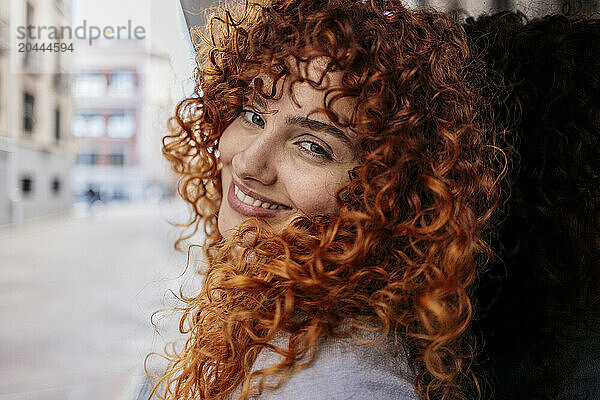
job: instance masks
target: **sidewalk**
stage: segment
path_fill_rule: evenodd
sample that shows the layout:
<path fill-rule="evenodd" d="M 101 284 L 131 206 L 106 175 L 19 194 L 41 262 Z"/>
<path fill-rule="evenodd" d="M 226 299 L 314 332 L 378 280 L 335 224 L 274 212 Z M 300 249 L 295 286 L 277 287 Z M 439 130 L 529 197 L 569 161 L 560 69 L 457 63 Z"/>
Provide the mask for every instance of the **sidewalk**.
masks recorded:
<path fill-rule="evenodd" d="M 160 334 L 155 333 L 150 321 L 151 314 L 161 308 L 177 304 L 169 289 L 177 293 L 181 285 L 194 289 L 200 285 L 200 278 L 191 268 L 183 276 L 187 254 L 173 251 L 173 243 L 180 230 L 169 225 L 165 219 L 177 217 L 180 222 L 186 214 L 179 203 L 109 205 L 92 217 L 84 213 L 49 218 L 29 223 L 16 230 L 0 229 L 0 333 L 0 400 L 79 400 L 130 399 L 143 380 L 143 364 L 145 356 L 152 351 L 161 352 L 166 342 L 178 337 L 176 325 L 178 316 L 159 316 Z"/>

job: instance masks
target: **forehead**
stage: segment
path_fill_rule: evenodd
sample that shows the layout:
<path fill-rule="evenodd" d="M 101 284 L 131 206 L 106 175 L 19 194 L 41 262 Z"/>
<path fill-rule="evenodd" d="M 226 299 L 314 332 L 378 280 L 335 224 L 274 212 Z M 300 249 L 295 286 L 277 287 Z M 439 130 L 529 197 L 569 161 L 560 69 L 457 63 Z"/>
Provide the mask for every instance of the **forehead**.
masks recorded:
<path fill-rule="evenodd" d="M 356 103 L 355 99 L 349 96 L 335 96 L 341 93 L 343 71 L 330 71 L 328 58 L 321 57 L 308 62 L 298 62 L 294 57 L 288 64 L 289 74 L 278 80 L 273 89 L 273 78 L 263 73 L 259 74 L 250 85 L 251 91 L 250 101 L 262 108 L 270 108 L 275 104 L 280 105 L 288 101 L 292 103 L 292 108 L 306 115 L 311 114 L 311 118 L 319 115 L 328 119 L 325 108 L 334 113 L 341 121 L 349 121 L 352 115 L 352 111 Z M 263 98 L 260 92 L 270 95 L 274 89 L 276 94 L 273 99 Z"/>

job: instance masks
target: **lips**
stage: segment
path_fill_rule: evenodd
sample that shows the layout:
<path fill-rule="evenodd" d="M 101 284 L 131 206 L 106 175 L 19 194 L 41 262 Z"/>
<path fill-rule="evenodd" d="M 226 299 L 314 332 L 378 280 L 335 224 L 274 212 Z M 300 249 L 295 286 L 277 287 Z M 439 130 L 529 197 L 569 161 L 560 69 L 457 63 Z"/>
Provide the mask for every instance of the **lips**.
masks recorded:
<path fill-rule="evenodd" d="M 273 201 L 255 193 L 246 188 L 242 188 L 238 186 L 232 181 L 229 188 L 228 195 L 228 202 L 232 209 L 245 216 L 266 217 L 270 217 L 289 209 L 290 207 Z"/>

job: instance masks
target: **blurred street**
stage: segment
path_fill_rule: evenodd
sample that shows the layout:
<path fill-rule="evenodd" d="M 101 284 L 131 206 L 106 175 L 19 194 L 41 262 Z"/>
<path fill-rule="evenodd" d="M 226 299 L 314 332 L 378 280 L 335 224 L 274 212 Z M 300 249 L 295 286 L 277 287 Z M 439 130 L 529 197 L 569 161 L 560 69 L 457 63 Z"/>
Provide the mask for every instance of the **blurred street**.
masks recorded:
<path fill-rule="evenodd" d="M 144 358 L 151 351 L 161 352 L 165 343 L 177 335 L 177 313 L 170 317 L 161 315 L 156 318 L 160 329 L 157 334 L 150 322 L 151 313 L 161 308 L 178 304 L 169 289 L 178 292 L 180 286 L 195 287 L 201 278 L 190 269 L 183 275 L 187 254 L 173 251 L 173 243 L 180 231 L 167 223 L 167 219 L 182 222 L 187 212 L 180 203 L 155 203 L 145 205 L 110 205 L 95 209 L 92 216 L 82 204 L 69 216 L 48 218 L 28 223 L 20 229 L 0 229 L 0 400 L 74 400 L 135 399 L 137 389 L 144 379 Z"/>

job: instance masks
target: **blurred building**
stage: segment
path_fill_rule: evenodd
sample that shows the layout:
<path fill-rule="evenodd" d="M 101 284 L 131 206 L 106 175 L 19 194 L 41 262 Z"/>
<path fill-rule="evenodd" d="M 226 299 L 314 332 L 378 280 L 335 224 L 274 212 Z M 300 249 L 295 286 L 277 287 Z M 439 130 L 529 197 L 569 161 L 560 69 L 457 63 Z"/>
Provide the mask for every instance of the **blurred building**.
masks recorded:
<path fill-rule="evenodd" d="M 99 192 L 102 200 L 139 200 L 151 197 L 161 197 L 173 190 L 173 178 L 163 160 L 160 149 L 161 139 L 166 133 L 167 107 L 172 103 L 170 97 L 170 85 L 174 78 L 169 58 L 144 40 L 134 39 L 98 40 L 91 47 L 84 41 L 76 44 L 78 50 L 74 63 L 75 72 L 72 87 L 76 108 L 71 125 L 71 132 L 76 141 L 77 152 L 72 184 L 75 196 L 83 200 L 91 190 Z"/>
<path fill-rule="evenodd" d="M 485 13 L 488 14 L 508 10 L 518 10 L 524 13 L 529 17 L 539 17 L 550 14 L 561 13 L 575 15 L 590 15 L 596 12 L 600 11 L 599 0 L 407 0 L 406 4 L 411 7 L 416 7 L 431 6 L 441 11 L 455 13 L 456 17 L 460 19 L 469 16 L 475 17 Z"/>
<path fill-rule="evenodd" d="M 67 212 L 72 204 L 69 183 L 72 160 L 68 128 L 71 112 L 71 99 L 68 87 L 68 76 L 71 67 L 70 52 L 52 51 L 17 51 L 21 42 L 34 44 L 31 38 L 15 39 L 15 32 L 19 26 L 38 25 L 55 26 L 71 24 L 71 0 L 1 0 L 0 5 L 0 225 L 20 224 L 23 220 Z M 60 39 L 50 40 L 44 38 L 43 43 L 60 43 Z"/>

